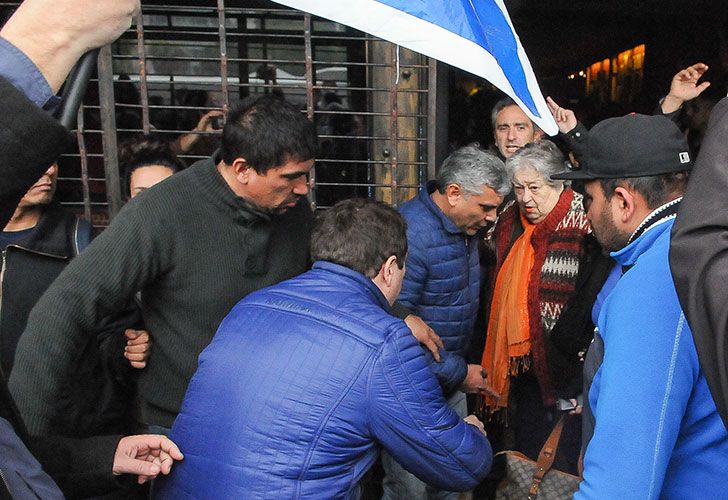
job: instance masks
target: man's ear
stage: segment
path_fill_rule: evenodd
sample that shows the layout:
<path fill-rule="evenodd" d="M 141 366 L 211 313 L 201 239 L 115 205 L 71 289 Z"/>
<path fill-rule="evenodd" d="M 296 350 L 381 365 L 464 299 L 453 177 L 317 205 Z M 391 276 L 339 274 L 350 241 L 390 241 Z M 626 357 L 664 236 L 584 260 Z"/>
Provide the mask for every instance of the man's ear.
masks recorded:
<path fill-rule="evenodd" d="M 247 184 L 252 170 L 252 167 L 249 166 L 245 158 L 239 157 L 234 159 L 231 166 L 235 176 L 238 181 L 243 184 Z"/>
<path fill-rule="evenodd" d="M 383 281 L 388 287 L 392 286 L 396 268 L 397 268 L 397 258 L 395 255 L 391 255 L 382 265 L 380 269 L 380 274 Z"/>
<path fill-rule="evenodd" d="M 637 209 L 637 204 L 641 201 L 636 196 L 640 196 L 634 191 L 624 186 L 618 186 L 614 191 L 612 196 L 613 206 L 617 209 L 619 220 L 623 223 L 627 223 L 634 215 Z"/>
<path fill-rule="evenodd" d="M 457 205 L 464 194 L 462 188 L 457 184 L 448 184 L 445 190 L 445 194 L 447 198 L 448 202 L 451 207 Z"/>
<path fill-rule="evenodd" d="M 544 136 L 544 132 L 539 127 L 534 124 L 534 138 L 533 142 L 538 142 L 542 140 Z"/>

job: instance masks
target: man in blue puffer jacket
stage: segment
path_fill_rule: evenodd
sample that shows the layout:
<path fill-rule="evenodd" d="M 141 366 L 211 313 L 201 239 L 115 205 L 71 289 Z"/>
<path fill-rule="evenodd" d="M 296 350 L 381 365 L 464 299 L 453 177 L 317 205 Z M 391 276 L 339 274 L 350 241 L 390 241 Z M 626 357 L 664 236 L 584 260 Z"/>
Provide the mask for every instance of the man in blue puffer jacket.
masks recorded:
<path fill-rule="evenodd" d="M 390 307 L 400 292 L 407 249 L 405 221 L 393 209 L 374 201 L 355 199 L 342 202 L 321 215 L 312 234 L 311 253 L 316 262 L 311 270 L 301 276 L 251 294 L 237 304 L 223 322 L 211 344 L 203 352 L 171 434 L 186 456 L 180 470 L 157 488 L 158 498 L 359 498 L 359 481 L 376 460 L 381 446 L 420 478 L 440 488 L 464 491 L 472 488 L 490 469 L 492 453 L 479 421 L 472 416 L 462 420 L 448 405 L 419 345 L 403 321 L 389 315 Z"/>
<path fill-rule="evenodd" d="M 434 182 L 421 191 L 418 196 L 401 207 L 401 212 L 408 224 L 407 235 L 409 249 L 406 266 L 407 270 L 398 303 L 426 322 L 440 337 L 444 346 L 440 353 L 441 360 L 437 362 L 427 353 L 430 369 L 436 374 L 450 405 L 462 417 L 467 413 L 466 393 L 484 392 L 488 387 L 480 364 L 467 364 L 465 358 L 479 305 L 480 279 L 480 263 L 476 233 L 496 218 L 496 210 L 512 187 L 503 162 L 494 155 L 472 144 L 459 149 L 445 159 Z M 392 500 L 403 498 L 458 498 L 458 493 L 435 490 L 404 470 L 393 457 L 384 453 L 383 464 L 386 474 L 384 481 L 384 500 Z"/>

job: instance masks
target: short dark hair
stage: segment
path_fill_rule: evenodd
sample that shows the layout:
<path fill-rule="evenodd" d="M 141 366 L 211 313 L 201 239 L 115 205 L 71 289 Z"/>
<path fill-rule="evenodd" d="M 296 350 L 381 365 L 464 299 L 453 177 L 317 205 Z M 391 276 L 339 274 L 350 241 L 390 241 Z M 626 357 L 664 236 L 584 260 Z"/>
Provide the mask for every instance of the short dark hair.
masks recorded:
<path fill-rule="evenodd" d="M 311 255 L 313 260 L 324 260 L 341 265 L 356 271 L 370 278 L 374 278 L 388 258 L 393 255 L 397 257 L 397 263 L 400 269 L 404 266 L 407 250 L 406 222 L 396 210 L 381 202 L 360 198 L 354 198 L 339 202 L 329 209 L 318 214 L 311 237 Z"/>
<path fill-rule="evenodd" d="M 681 196 L 685 191 L 689 177 L 690 171 L 681 171 L 661 175 L 627 178 L 619 178 L 599 179 L 602 188 L 606 198 L 610 199 L 617 187 L 627 185 L 642 195 L 645 199 L 650 209 L 655 209 L 672 200 L 676 194 Z"/>
<path fill-rule="evenodd" d="M 497 116 L 499 112 L 508 107 L 512 106 L 521 107 L 510 97 L 507 96 L 496 102 L 491 111 L 491 122 L 494 133 L 496 130 L 496 126 Z M 541 130 L 537 124 L 531 120 L 533 126 L 534 132 Z"/>
<path fill-rule="evenodd" d="M 130 187 L 131 177 L 134 171 L 142 167 L 154 165 L 160 165 L 168 168 L 174 173 L 178 172 L 186 168 L 186 164 L 173 152 L 169 142 L 148 135 L 144 135 L 121 144 L 119 156 L 120 169 L 123 173 L 123 187 L 126 198 L 130 199 Z"/>
<path fill-rule="evenodd" d="M 258 174 L 264 174 L 271 168 L 283 165 L 289 161 L 303 162 L 315 158 L 317 150 L 317 139 L 315 125 L 297 108 L 280 97 L 267 95 L 250 101 L 244 101 L 230 111 L 222 133 L 221 147 L 220 151 L 222 160 L 229 165 L 237 158 L 243 158 Z"/>
<path fill-rule="evenodd" d="M 501 111 L 507 107 L 514 106 L 518 106 L 516 102 L 512 98 L 508 97 L 504 97 L 495 103 L 491 111 L 491 122 L 494 132 L 496 128 L 496 124 L 497 114 Z"/>

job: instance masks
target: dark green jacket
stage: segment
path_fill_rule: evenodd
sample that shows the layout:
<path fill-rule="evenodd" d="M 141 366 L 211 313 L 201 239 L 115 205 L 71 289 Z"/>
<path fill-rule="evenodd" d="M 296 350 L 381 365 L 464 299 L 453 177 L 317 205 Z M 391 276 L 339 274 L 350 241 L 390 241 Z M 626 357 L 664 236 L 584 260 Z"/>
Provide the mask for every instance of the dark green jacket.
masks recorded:
<path fill-rule="evenodd" d="M 179 409 L 188 383 L 197 368 L 197 357 L 212 338 L 221 320 L 237 302 L 251 292 L 300 274 L 308 267 L 308 247 L 312 216 L 306 199 L 283 215 L 272 217 L 254 210 L 231 190 L 217 170 L 213 159 L 200 162 L 143 193 L 126 205 L 109 227 L 77 258 L 68 266 L 39 302 L 31 314 L 17 350 L 10 386 L 26 424 L 32 433 L 43 434 L 54 431 L 54 420 L 66 377 L 78 362 L 80 350 L 102 318 L 123 308 L 138 290 L 142 292 L 142 318 L 153 339 L 153 352 L 139 379 L 142 416 L 146 424 L 170 427 Z"/>

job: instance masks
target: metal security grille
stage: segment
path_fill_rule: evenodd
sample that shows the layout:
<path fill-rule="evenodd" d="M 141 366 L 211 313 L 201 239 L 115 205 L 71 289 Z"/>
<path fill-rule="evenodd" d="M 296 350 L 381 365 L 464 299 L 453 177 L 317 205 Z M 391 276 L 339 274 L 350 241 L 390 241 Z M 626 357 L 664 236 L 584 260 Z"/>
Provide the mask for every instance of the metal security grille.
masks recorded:
<path fill-rule="evenodd" d="M 295 104 L 315 122 L 319 134 L 321 151 L 310 179 L 312 207 L 323 208 L 351 196 L 373 197 L 396 205 L 412 197 L 420 185 L 434 173 L 435 92 L 435 61 L 341 25 L 265 1 L 209 0 L 168 3 L 145 1 L 136 25 L 109 48 L 101 49 L 97 78 L 90 83 L 76 133 L 78 150 L 60 159 L 59 199 L 81 212 L 97 226 L 105 226 L 124 203 L 119 174 L 119 147 L 143 134 L 155 134 L 172 142 L 188 164 L 210 155 L 219 143 L 220 130 L 205 128 L 205 115 L 216 110 L 226 111 L 240 99 L 276 92 Z M 0 4 L 7 13 L 12 4 Z"/>

